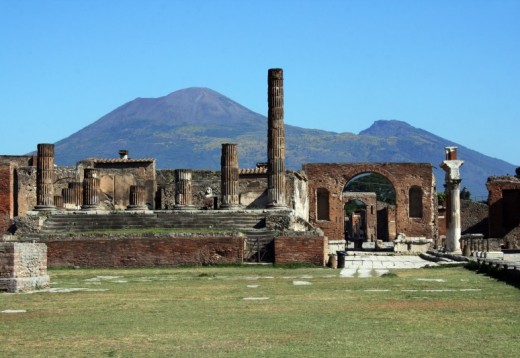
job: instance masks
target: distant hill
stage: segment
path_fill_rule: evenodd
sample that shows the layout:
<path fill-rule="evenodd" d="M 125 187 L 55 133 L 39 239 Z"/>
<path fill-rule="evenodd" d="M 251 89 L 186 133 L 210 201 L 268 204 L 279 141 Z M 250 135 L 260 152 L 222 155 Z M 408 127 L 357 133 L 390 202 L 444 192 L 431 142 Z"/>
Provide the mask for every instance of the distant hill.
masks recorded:
<path fill-rule="evenodd" d="M 254 167 L 257 162 L 265 162 L 267 158 L 267 117 L 252 111 L 224 96 L 208 88 L 188 88 L 157 98 L 138 98 L 123 105 L 86 127 L 55 144 L 56 163 L 60 165 L 74 165 L 77 161 L 90 157 L 106 158 L 117 157 L 118 149 L 128 149 L 132 158 L 156 158 L 158 168 L 220 169 L 221 143 L 239 143 L 239 164 L 241 168 Z M 300 170 L 302 163 L 319 162 L 428 162 L 437 167 L 444 158 L 443 150 L 446 145 L 455 145 L 459 147 L 459 157 L 465 161 L 462 171 L 463 183 L 474 197 L 488 195 L 484 185 L 488 176 L 514 173 L 515 166 L 504 161 L 488 157 L 461 145 L 396 120 L 379 120 L 358 135 L 351 133 L 338 133 L 286 125 L 286 166 L 290 169 Z M 438 184 L 442 188 L 444 173 L 436 167 L 435 172 Z"/>

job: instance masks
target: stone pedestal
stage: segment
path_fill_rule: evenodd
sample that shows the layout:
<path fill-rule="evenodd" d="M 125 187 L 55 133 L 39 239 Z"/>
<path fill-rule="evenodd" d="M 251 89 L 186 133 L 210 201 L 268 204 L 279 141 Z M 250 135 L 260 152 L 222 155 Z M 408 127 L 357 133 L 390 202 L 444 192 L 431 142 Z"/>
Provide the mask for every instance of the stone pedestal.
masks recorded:
<path fill-rule="evenodd" d="M 127 206 L 127 210 L 147 210 L 148 208 L 145 202 L 145 187 L 141 185 L 131 185 L 130 187 L 129 198 L 129 205 Z"/>
<path fill-rule="evenodd" d="M 176 192 L 175 197 L 175 209 L 184 210 L 193 209 L 192 200 L 192 171 L 189 169 L 176 169 L 175 172 Z"/>
<path fill-rule="evenodd" d="M 37 155 L 36 189 L 37 204 L 36 205 L 35 210 L 55 210 L 54 201 L 54 190 L 53 186 L 54 180 L 54 144 L 38 144 Z"/>
<path fill-rule="evenodd" d="M 239 177 L 238 158 L 237 145 L 228 143 L 222 144 L 221 165 L 221 202 L 220 209 L 235 209 L 239 208 Z"/>
<path fill-rule="evenodd" d="M 50 280 L 47 271 L 47 246 L 42 243 L 0 242 L 0 277 L 0 291 L 17 292 L 30 291 L 49 287 Z"/>
<path fill-rule="evenodd" d="M 284 121 L 284 103 L 283 80 L 283 69 L 269 69 L 268 74 L 268 207 L 286 207 L 285 198 L 285 144 Z"/>
<path fill-rule="evenodd" d="M 93 168 L 84 168 L 83 193 L 83 204 L 81 208 L 83 210 L 95 210 L 99 209 L 99 194 L 100 180 L 98 177 L 97 170 Z"/>

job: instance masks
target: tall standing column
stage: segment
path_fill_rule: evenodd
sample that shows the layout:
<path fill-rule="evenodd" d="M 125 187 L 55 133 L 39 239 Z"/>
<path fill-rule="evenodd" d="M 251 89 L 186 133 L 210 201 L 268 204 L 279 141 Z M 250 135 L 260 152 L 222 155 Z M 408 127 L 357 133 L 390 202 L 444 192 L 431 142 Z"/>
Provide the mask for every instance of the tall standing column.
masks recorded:
<path fill-rule="evenodd" d="M 83 193 L 83 201 L 82 210 L 94 210 L 98 209 L 99 205 L 99 194 L 100 180 L 97 174 L 97 170 L 93 168 L 84 168 Z"/>
<path fill-rule="evenodd" d="M 37 202 L 35 210 L 55 210 L 54 201 L 54 190 L 53 186 L 54 180 L 54 144 L 38 144 L 37 149 L 38 154 L 37 159 L 37 171 L 36 190 Z"/>
<path fill-rule="evenodd" d="M 268 72 L 268 207 L 285 207 L 285 144 L 284 121 L 284 103 L 283 80 L 283 69 L 269 69 Z"/>
<path fill-rule="evenodd" d="M 239 207 L 239 172 L 238 161 L 237 144 L 231 144 L 227 143 L 222 145 L 221 164 L 221 204 L 220 208 L 225 209 L 233 209 Z"/>
<path fill-rule="evenodd" d="M 192 209 L 192 171 L 189 169 L 176 169 L 175 172 L 176 189 L 175 200 L 175 209 Z"/>
<path fill-rule="evenodd" d="M 447 208 L 447 217 L 448 225 L 446 239 L 446 251 L 451 253 L 462 254 L 460 245 L 461 231 L 460 206 L 460 183 L 461 181 L 459 168 L 463 165 L 464 161 L 457 159 L 457 147 L 445 147 L 446 159 L 441 164 L 442 169 L 446 172 L 445 179 L 445 186 L 446 190 L 448 207 Z"/>
<path fill-rule="evenodd" d="M 145 187 L 141 185 L 131 185 L 130 187 L 129 198 L 129 205 L 127 206 L 127 210 L 147 210 L 148 208 L 145 202 Z"/>

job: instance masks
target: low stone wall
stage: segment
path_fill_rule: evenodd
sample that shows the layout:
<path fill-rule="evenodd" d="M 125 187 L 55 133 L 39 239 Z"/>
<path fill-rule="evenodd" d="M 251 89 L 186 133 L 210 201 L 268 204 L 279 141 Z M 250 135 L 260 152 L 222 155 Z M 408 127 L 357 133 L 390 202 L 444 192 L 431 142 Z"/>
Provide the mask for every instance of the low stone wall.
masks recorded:
<path fill-rule="evenodd" d="M 49 277 L 47 273 L 47 248 L 45 244 L 39 243 L 1 242 L 0 243 L 0 291 L 15 292 L 21 292 L 49 287 Z"/>
<path fill-rule="evenodd" d="M 323 266 L 325 265 L 328 252 L 328 239 L 324 236 L 312 236 L 301 234 L 303 235 L 280 236 L 274 239 L 275 264 L 280 264 L 303 263 Z"/>
<path fill-rule="evenodd" d="M 244 237 L 234 234 L 217 234 L 213 235 L 193 234 L 189 235 L 153 234 L 125 235 L 103 234 L 68 237 L 58 236 L 41 238 L 40 241 L 48 245 L 48 267 L 65 267 L 69 266 L 90 267 L 137 267 L 156 266 L 201 265 L 235 263 L 242 264 L 244 252 Z"/>

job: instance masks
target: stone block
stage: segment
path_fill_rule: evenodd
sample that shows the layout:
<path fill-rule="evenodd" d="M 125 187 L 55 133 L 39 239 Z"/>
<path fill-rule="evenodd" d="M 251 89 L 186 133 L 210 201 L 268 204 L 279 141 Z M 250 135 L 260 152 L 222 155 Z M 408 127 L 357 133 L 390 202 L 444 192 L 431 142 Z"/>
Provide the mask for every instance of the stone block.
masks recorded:
<path fill-rule="evenodd" d="M 504 259 L 504 253 L 500 251 L 492 251 L 488 252 L 484 252 L 483 254 L 483 258 L 492 259 Z"/>
<path fill-rule="evenodd" d="M 376 248 L 376 246 L 375 242 L 363 242 L 362 245 L 362 249 L 370 249 L 372 250 Z"/>
<path fill-rule="evenodd" d="M 0 291 L 17 292 L 30 291 L 49 287 L 49 277 L 47 273 L 47 245 L 40 243 L 0 242 L 0 275 Z"/>

